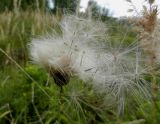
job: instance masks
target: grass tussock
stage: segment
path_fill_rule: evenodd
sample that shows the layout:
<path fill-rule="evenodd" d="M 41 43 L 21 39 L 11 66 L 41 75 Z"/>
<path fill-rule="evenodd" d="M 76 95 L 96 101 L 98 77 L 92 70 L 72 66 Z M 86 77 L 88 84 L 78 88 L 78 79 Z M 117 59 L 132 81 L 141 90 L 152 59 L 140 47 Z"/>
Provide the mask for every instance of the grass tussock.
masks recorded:
<path fill-rule="evenodd" d="M 57 18 L 53 15 L 41 12 L 29 11 L 24 11 L 26 12 L 21 12 L 16 14 L 12 12 L 8 12 L 2 13 L 0 15 L 0 45 L 3 50 L 4 50 L 11 56 L 18 61 L 18 60 L 22 59 L 23 60 L 27 59 L 27 45 L 26 45 L 33 37 L 38 36 L 44 35 L 49 33 L 52 32 L 52 29 L 57 28 L 58 31 Z M 0 55 L 2 59 L 0 60 L 4 63 L 8 63 L 7 58 L 6 58 L 2 55 Z"/>

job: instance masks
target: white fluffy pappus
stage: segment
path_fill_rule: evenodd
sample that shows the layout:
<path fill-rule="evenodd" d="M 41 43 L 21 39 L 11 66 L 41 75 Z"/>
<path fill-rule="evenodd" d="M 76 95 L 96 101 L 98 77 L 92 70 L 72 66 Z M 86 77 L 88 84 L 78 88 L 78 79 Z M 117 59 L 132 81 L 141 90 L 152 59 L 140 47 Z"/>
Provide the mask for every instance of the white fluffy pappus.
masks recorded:
<path fill-rule="evenodd" d="M 106 26 L 102 25 L 102 23 L 100 23 L 83 19 L 73 16 L 66 16 L 62 21 L 60 24 L 62 29 L 62 36 L 58 36 L 54 35 L 45 38 L 39 39 L 33 39 L 31 43 L 30 44 L 30 49 L 31 59 L 36 63 L 46 68 L 50 68 L 50 67 L 64 71 L 65 71 L 67 67 L 67 71 L 72 72 L 73 75 L 77 75 L 78 76 L 85 81 L 92 78 L 93 73 L 95 73 L 97 66 L 97 57 L 99 53 L 95 53 L 97 52 L 92 47 L 96 45 L 92 42 L 98 42 L 97 37 L 103 33 L 104 33 L 104 31 L 100 33 L 99 31 L 103 29 L 104 30 L 106 30 Z"/>
<path fill-rule="evenodd" d="M 119 114 L 123 114 L 125 105 L 125 101 L 130 98 L 135 99 L 139 104 L 143 101 L 147 101 L 151 100 L 151 97 L 149 89 L 150 87 L 149 82 L 148 82 L 144 79 L 143 74 L 146 73 L 146 69 L 144 69 L 141 65 L 141 61 L 142 61 L 138 51 L 137 50 L 138 46 L 134 47 L 121 49 L 123 50 L 116 51 L 117 49 L 113 51 L 109 51 L 100 55 L 102 56 L 98 59 L 100 60 L 98 65 L 99 65 L 98 69 L 99 69 L 95 74 L 93 78 L 94 78 L 94 84 L 96 89 L 103 93 L 109 94 L 113 96 L 117 102 L 118 106 L 118 112 Z"/>
<path fill-rule="evenodd" d="M 93 87 L 99 92 L 102 93 L 111 94 L 117 101 L 119 114 L 120 113 L 124 112 L 125 100 L 128 95 L 136 97 L 138 100 L 140 92 L 142 99 L 150 99 L 150 94 L 147 89 L 149 85 L 145 81 L 141 76 L 144 72 L 139 63 L 139 58 L 137 55 L 136 47 L 129 49 L 124 49 L 120 51 L 111 51 L 106 47 L 105 51 L 101 50 L 102 47 L 106 46 L 100 42 L 104 41 L 107 30 L 106 26 L 102 22 L 84 19 L 73 16 L 65 16 L 60 24 L 62 31 L 62 35 L 60 36 L 53 35 L 47 38 L 39 39 L 33 39 L 30 45 L 30 49 L 31 59 L 36 63 L 40 65 L 45 68 L 51 68 L 55 70 L 60 70 L 70 74 L 71 75 L 76 75 L 81 79 L 85 81 L 92 80 Z"/>

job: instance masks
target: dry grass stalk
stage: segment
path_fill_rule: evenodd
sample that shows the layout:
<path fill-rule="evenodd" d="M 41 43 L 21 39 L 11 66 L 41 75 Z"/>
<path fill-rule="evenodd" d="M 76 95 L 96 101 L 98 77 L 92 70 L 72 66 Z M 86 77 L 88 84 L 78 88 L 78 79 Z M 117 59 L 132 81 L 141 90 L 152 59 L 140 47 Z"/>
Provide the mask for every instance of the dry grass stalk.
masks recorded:
<path fill-rule="evenodd" d="M 139 33 L 139 37 L 140 45 L 143 49 L 145 53 L 147 56 L 147 63 L 150 69 L 150 74 L 152 77 L 152 81 L 151 83 L 153 92 L 157 92 L 158 88 L 157 86 L 155 76 L 156 78 L 156 72 L 155 70 L 158 57 L 157 54 L 157 44 L 159 47 L 159 44 L 156 38 L 157 32 L 157 28 L 156 30 L 157 24 L 158 6 L 156 5 L 154 5 L 155 0 L 146 0 L 148 3 L 149 7 L 143 5 L 142 16 L 137 18 L 136 19 L 132 21 L 135 22 L 135 23 L 137 27 L 137 32 Z M 155 97 L 155 93 L 153 93 L 154 95 Z"/>
<path fill-rule="evenodd" d="M 154 103 L 153 108 L 153 118 L 155 118 L 155 120 L 153 123 L 157 124 L 156 117 L 157 103 L 156 105 L 157 98 L 158 86 L 156 76 L 157 75 L 156 66 L 158 58 L 158 53 L 157 48 L 159 49 L 160 44 L 157 38 L 157 24 L 158 6 L 156 5 L 154 5 L 155 0 L 146 0 L 148 3 L 149 7 L 147 9 L 147 6 L 143 6 L 142 15 L 142 17 L 141 17 L 136 20 L 136 24 L 138 27 L 139 38 L 140 44 L 142 47 L 144 51 L 147 56 L 147 65 L 148 65 L 150 69 L 149 72 L 151 76 L 151 90 L 153 102 Z"/>

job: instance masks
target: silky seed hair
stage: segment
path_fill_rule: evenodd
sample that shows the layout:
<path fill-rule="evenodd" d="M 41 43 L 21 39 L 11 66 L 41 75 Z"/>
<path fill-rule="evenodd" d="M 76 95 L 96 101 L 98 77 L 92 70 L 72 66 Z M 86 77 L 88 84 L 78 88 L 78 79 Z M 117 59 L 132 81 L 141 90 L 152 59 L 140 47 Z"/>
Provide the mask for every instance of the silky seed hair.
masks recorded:
<path fill-rule="evenodd" d="M 145 70 L 141 64 L 141 56 L 139 56 L 139 50 L 137 50 L 139 46 L 136 44 L 131 46 L 127 48 L 120 48 L 122 45 L 120 47 L 111 49 L 106 37 L 107 35 L 107 26 L 100 21 L 95 21 L 91 19 L 90 20 L 83 18 L 71 15 L 65 15 L 60 23 L 62 34 L 60 35 L 53 35 L 46 37 L 42 39 L 33 39 L 30 46 L 31 59 L 36 63 L 47 69 L 50 74 L 58 85 L 64 85 L 68 83 L 71 76 L 77 76 L 82 80 L 91 84 L 98 94 L 99 93 L 106 94 L 106 97 L 111 96 L 116 100 L 118 106 L 118 110 L 119 114 L 123 113 L 126 101 L 127 98 L 131 96 L 136 99 L 139 103 L 145 99 L 150 100 L 150 94 L 147 89 L 149 87 L 147 82 L 142 78 Z M 138 93 L 141 94 L 142 97 L 139 97 Z"/>

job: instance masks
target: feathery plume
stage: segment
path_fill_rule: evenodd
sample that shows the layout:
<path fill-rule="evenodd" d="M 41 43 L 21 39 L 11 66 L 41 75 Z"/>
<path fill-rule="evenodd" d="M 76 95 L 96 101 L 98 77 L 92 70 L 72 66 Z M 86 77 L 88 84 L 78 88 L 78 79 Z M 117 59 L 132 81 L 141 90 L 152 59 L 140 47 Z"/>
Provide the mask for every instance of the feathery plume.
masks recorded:
<path fill-rule="evenodd" d="M 101 43 L 96 43 L 98 39 L 100 39 L 105 33 L 106 29 L 104 24 L 99 22 L 83 19 L 73 16 L 65 16 L 60 25 L 62 29 L 62 36 L 58 36 L 54 35 L 50 37 L 41 39 L 33 39 L 30 45 L 30 48 L 32 59 L 35 62 L 39 64 L 48 70 L 48 71 L 53 77 L 56 83 L 57 82 L 61 82 L 60 85 L 64 85 L 63 84 L 62 82 L 69 82 L 69 77 L 74 74 L 74 75 L 78 75 L 81 79 L 87 80 L 91 78 L 92 77 L 92 73 L 96 70 L 96 56 L 94 49 L 91 47 L 95 46 L 95 42 L 97 45 Z M 57 79 L 59 78 L 63 79 L 63 81 L 57 81 L 61 79 Z"/>
<path fill-rule="evenodd" d="M 139 58 L 137 55 L 137 46 L 130 49 L 126 49 L 119 51 L 110 51 L 108 47 L 100 41 L 106 41 L 106 35 L 107 29 L 104 23 L 98 21 L 88 20 L 83 18 L 79 18 L 74 16 L 65 16 L 61 22 L 60 25 L 62 29 L 62 35 L 58 36 L 57 35 L 53 35 L 50 37 L 42 39 L 35 39 L 31 41 L 30 48 L 32 60 L 48 70 L 50 74 L 54 79 L 56 84 L 60 87 L 68 83 L 71 76 L 77 76 L 84 81 L 88 81 L 92 82 L 93 86 L 98 92 L 113 95 L 117 101 L 119 113 L 123 113 L 124 109 L 126 96 L 129 95 L 134 96 L 138 99 L 138 93 L 141 93 L 141 96 L 145 96 L 144 98 L 150 99 L 150 95 L 147 89 L 149 85 L 145 81 L 141 76 L 145 71 L 141 67 L 139 64 Z M 101 49 L 105 47 L 106 51 Z"/>

